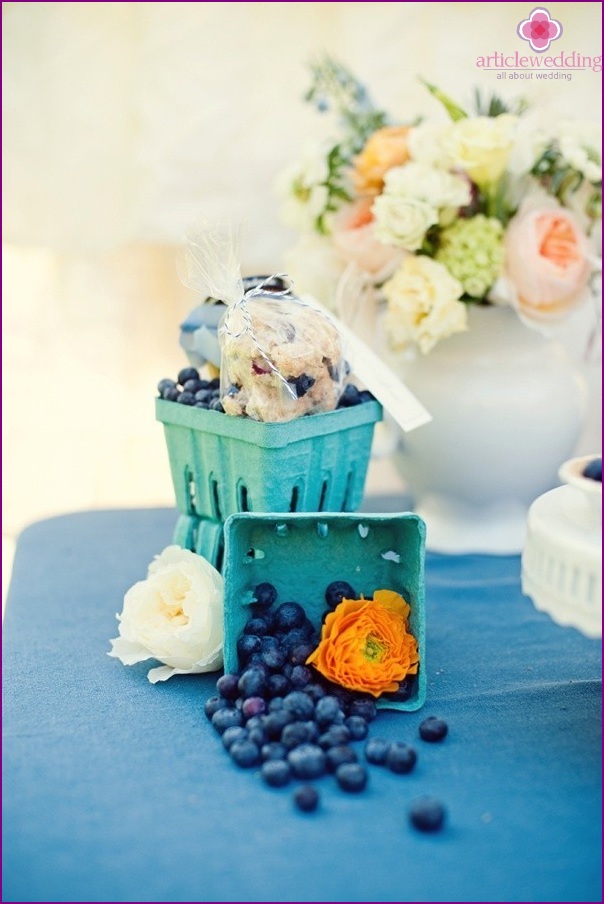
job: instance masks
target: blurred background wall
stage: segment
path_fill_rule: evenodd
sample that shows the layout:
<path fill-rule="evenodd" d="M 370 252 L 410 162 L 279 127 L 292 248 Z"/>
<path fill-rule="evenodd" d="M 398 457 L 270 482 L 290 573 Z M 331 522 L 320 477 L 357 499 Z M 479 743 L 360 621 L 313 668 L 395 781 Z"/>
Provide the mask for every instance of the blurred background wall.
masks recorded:
<path fill-rule="evenodd" d="M 247 223 L 242 266 L 245 274 L 278 271 L 295 237 L 281 225 L 274 183 L 277 173 L 296 160 L 303 142 L 326 133 L 326 122 L 302 100 L 309 83 L 309 61 L 325 51 L 337 57 L 364 81 L 376 101 L 401 119 L 436 109 L 416 75 L 439 84 L 459 101 L 468 103 L 475 85 L 511 98 L 523 93 L 541 110 L 556 117 L 599 118 L 601 74 L 575 71 L 571 81 L 502 82 L 475 67 L 476 56 L 517 49 L 516 24 L 532 10 L 531 3 L 3 3 L 4 80 L 4 310 L 4 536 L 10 541 L 27 522 L 64 511 L 94 507 L 172 504 L 172 493 L 161 427 L 154 422 L 153 400 L 157 379 L 175 374 L 185 361 L 178 345 L 178 325 L 195 301 L 178 279 L 175 261 L 187 227 L 199 216 L 232 218 Z M 549 3 L 550 14 L 563 22 L 565 32 L 555 50 L 600 54 L 601 3 Z M 382 461 L 370 472 L 370 486 L 397 480 Z"/>

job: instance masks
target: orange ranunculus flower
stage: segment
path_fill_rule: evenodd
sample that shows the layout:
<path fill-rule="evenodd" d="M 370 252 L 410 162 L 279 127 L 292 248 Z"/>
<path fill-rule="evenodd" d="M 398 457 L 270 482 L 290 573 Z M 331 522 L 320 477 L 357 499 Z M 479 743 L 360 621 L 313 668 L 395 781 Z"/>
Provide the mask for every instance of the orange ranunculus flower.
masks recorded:
<path fill-rule="evenodd" d="M 409 674 L 417 674 L 419 657 L 416 639 L 408 630 L 409 606 L 399 594 L 390 590 L 376 590 L 373 599 L 344 600 L 325 618 L 319 646 L 307 659 L 325 678 L 348 689 L 370 693 L 376 698 L 385 692 L 397 692 L 401 681 Z"/>
<path fill-rule="evenodd" d="M 371 135 L 360 154 L 355 158 L 352 178 L 355 188 L 360 195 L 366 194 L 373 195 L 379 194 L 383 186 L 385 173 L 393 167 L 402 165 L 409 159 L 408 140 L 410 127 L 402 126 L 387 126 L 377 130 Z"/>

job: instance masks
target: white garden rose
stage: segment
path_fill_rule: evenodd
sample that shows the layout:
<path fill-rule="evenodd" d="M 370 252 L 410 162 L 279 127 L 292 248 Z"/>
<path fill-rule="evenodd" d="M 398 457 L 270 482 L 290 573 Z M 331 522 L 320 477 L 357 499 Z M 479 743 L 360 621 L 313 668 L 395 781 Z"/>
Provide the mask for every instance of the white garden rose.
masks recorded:
<path fill-rule="evenodd" d="M 437 209 L 450 208 L 458 208 L 468 205 L 471 199 L 471 189 L 468 179 L 443 169 L 417 162 L 411 162 L 403 166 L 394 168 L 387 174 L 385 181 L 385 193 L 395 196 L 416 198 L 424 201 Z"/>
<path fill-rule="evenodd" d="M 384 284 L 383 291 L 388 303 L 385 319 L 385 326 L 393 348 L 400 350 L 416 344 L 424 355 L 429 352 L 439 341 L 453 334 L 467 329 L 467 314 L 466 305 L 459 301 L 463 291 L 461 283 L 450 275 L 446 267 L 425 255 L 407 257 L 390 280 Z"/>
<path fill-rule="evenodd" d="M 482 189 L 498 181 L 506 168 L 514 142 L 517 118 L 510 114 L 502 114 L 496 117 L 481 116 L 461 119 L 449 125 L 442 136 L 442 144 L 453 166 L 462 170 Z"/>
<path fill-rule="evenodd" d="M 118 616 L 120 637 L 111 640 L 112 648 L 108 655 L 119 659 L 127 666 L 149 659 L 155 659 L 164 664 L 149 671 L 148 678 L 153 683 L 165 680 L 176 674 L 191 674 L 219 670 L 222 666 L 223 622 L 223 579 L 219 572 L 201 556 L 174 545 L 166 548 L 149 566 L 147 579 L 137 583 L 126 592 L 122 614 Z"/>
<path fill-rule="evenodd" d="M 602 181 L 602 174 L 601 130 L 593 123 L 574 121 L 564 121 L 560 127 L 558 140 L 560 151 L 565 161 L 584 176 L 592 185 Z"/>
<path fill-rule="evenodd" d="M 283 201 L 281 212 L 283 221 L 286 225 L 301 231 L 313 231 L 316 227 L 317 220 L 325 211 L 330 196 L 326 183 L 330 174 L 324 146 L 309 145 L 305 147 L 300 161 L 279 174 L 276 181 L 276 191 Z"/>
<path fill-rule="evenodd" d="M 372 208 L 375 219 L 374 233 L 377 239 L 387 244 L 402 248 L 408 251 L 415 251 L 419 249 L 429 228 L 439 222 L 438 210 L 432 205 L 420 199 L 412 197 L 407 197 L 391 194 L 386 190 L 383 194 L 377 197 Z"/>
<path fill-rule="evenodd" d="M 420 161 L 427 165 L 447 169 L 451 167 L 451 162 L 443 146 L 442 139 L 447 127 L 446 123 L 423 121 L 410 130 L 408 141 L 410 156 L 413 160 Z"/>

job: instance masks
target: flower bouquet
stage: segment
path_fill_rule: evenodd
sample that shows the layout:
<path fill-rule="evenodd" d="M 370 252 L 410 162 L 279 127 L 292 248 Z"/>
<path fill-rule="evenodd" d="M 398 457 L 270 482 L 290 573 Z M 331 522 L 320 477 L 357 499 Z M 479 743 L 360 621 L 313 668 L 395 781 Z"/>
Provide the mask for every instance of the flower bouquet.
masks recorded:
<path fill-rule="evenodd" d="M 355 269 L 372 288 L 378 287 L 387 304 L 386 333 L 394 349 L 416 348 L 428 354 L 439 341 L 468 328 L 468 305 L 504 304 L 513 307 L 524 320 L 536 325 L 555 320 L 584 300 L 587 284 L 598 267 L 594 246 L 601 217 L 601 154 L 596 127 L 559 122 L 554 133 L 537 127 L 525 103 L 506 104 L 496 96 L 485 100 L 477 90 L 474 112 L 462 108 L 435 86 L 424 83 L 444 112 L 443 119 L 396 122 L 372 103 L 365 88 L 342 66 L 329 59 L 313 66 L 313 81 L 307 97 L 319 110 L 336 112 L 339 137 L 307 152 L 305 159 L 280 176 L 279 189 L 285 199 L 284 220 L 302 233 L 299 243 L 289 255 L 289 269 L 299 288 L 333 304 L 342 275 Z"/>

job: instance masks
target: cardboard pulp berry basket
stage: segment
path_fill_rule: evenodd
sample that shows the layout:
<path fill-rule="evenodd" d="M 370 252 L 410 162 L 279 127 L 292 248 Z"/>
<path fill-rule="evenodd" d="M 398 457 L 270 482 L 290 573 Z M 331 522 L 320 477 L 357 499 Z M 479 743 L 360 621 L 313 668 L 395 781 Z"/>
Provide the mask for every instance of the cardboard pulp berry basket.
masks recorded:
<path fill-rule="evenodd" d="M 224 530 L 225 538 L 224 664 L 226 673 L 238 671 L 237 641 L 250 615 L 254 587 L 267 580 L 277 588 L 277 602 L 296 601 L 303 606 L 309 619 L 319 629 L 326 606 L 324 594 L 327 585 L 336 580 L 348 581 L 358 593 L 370 599 L 376 589 L 391 589 L 402 595 L 411 608 L 409 626 L 418 643 L 420 664 L 411 695 L 405 701 L 380 697 L 377 706 L 405 711 L 418 710 L 425 701 L 426 687 L 424 579 L 425 523 L 414 513 L 388 514 L 317 514 L 287 513 L 283 514 L 235 514 L 227 519 Z"/>
<path fill-rule="evenodd" d="M 314 414 L 283 423 L 264 423 L 156 398 L 156 418 L 163 423 L 177 507 L 182 514 L 222 522 L 230 515 L 238 512 L 309 511 L 355 511 L 361 504 L 375 424 L 382 418 L 382 409 L 378 402 L 372 401 L 322 414 Z"/>

